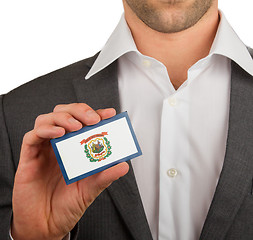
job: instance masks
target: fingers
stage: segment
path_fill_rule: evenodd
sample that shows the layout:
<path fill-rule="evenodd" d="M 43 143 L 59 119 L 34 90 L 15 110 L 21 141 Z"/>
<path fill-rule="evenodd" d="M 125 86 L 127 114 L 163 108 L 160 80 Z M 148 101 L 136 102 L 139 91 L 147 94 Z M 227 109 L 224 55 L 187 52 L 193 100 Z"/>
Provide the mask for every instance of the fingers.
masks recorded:
<path fill-rule="evenodd" d="M 76 119 L 78 120 L 85 125 L 92 125 L 98 123 L 101 119 L 99 114 L 86 104 L 82 103 L 72 103 L 74 104 L 58 105 L 55 107 L 53 112 L 55 113 L 66 112 L 68 113 Z"/>
<path fill-rule="evenodd" d="M 109 118 L 115 115 L 116 113 L 115 109 L 111 108 L 105 109 L 100 109 L 95 111 L 90 107 L 86 104 L 82 103 L 72 103 L 74 104 L 58 105 L 55 107 L 53 112 L 48 114 L 43 114 L 37 117 L 36 122 L 35 120 L 34 130 L 26 134 L 24 138 L 24 143 L 30 145 L 38 144 L 42 143 L 46 139 L 50 139 L 59 137 L 63 136 L 67 132 L 71 132 L 76 131 L 80 129 L 85 125 L 90 125 L 98 123 L 101 120 Z"/>
<path fill-rule="evenodd" d="M 115 115 L 116 113 L 115 109 L 111 108 L 104 109 L 100 109 L 96 111 L 86 104 L 82 103 L 72 103 L 74 104 L 58 105 L 55 107 L 53 112 L 55 113 L 66 112 L 68 113 L 76 119 L 83 123 L 85 125 L 92 125 L 97 123 L 102 119 L 106 119 L 111 117 Z"/>
<path fill-rule="evenodd" d="M 96 184 L 100 191 L 102 191 L 107 187 L 114 181 L 125 175 L 128 171 L 129 169 L 129 165 L 125 162 L 118 164 L 98 174 L 95 184 Z"/>
<path fill-rule="evenodd" d="M 23 140 L 23 144 L 26 145 L 36 145 L 41 143 L 45 141 L 45 139 L 51 139 L 60 137 L 64 135 L 65 134 L 65 130 L 64 128 L 50 125 L 45 125 L 26 133 L 24 136 Z"/>
<path fill-rule="evenodd" d="M 74 118 L 73 116 L 66 112 L 60 112 L 58 113 L 53 113 L 45 114 L 38 116 L 35 122 L 34 130 L 35 129 L 37 129 L 41 127 L 42 126 L 50 125 L 63 127 L 66 131 L 70 132 L 80 130 L 78 129 L 82 128 L 82 123 Z"/>
<path fill-rule="evenodd" d="M 101 119 L 105 119 L 110 118 L 116 115 L 116 110 L 113 108 L 109 108 L 105 109 L 100 109 L 96 111 L 98 115 L 99 114 L 101 118 Z"/>

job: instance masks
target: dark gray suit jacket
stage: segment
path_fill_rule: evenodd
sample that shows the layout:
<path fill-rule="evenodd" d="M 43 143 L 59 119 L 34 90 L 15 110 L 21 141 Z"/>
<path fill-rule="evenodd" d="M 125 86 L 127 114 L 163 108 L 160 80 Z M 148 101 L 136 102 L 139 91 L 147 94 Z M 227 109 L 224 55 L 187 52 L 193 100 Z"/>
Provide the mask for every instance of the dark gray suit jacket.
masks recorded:
<path fill-rule="evenodd" d="M 5 95 L 0 97 L 0 231 L 0 240 L 8 239 L 8 233 L 12 211 L 11 200 L 14 175 L 18 165 L 21 143 L 24 134 L 33 128 L 35 118 L 40 114 L 51 112 L 55 105 L 64 103 L 83 102 L 96 109 L 100 108 L 113 107 L 120 113 L 120 108 L 117 77 L 117 61 L 88 80 L 83 80 L 98 55 L 91 58 L 81 61 L 39 78 L 20 87 Z M 253 114 L 253 77 L 232 61 L 231 102 L 229 120 L 229 129 L 225 159 L 219 182 L 200 237 L 203 240 L 253 240 L 253 234 Z M 93 240 L 152 240 L 151 236 L 133 172 L 130 162 L 130 172 L 114 183 L 100 195 L 88 209 L 71 234 L 75 239 Z M 167 230 L 170 231 L 170 225 Z"/>

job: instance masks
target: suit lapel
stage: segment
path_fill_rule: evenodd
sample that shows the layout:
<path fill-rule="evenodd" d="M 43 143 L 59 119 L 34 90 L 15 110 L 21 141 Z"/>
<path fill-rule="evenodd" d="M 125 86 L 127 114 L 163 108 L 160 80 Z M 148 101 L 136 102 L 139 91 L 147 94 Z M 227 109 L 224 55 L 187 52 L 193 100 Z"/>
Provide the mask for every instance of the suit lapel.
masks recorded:
<path fill-rule="evenodd" d="M 114 63 L 105 68 L 105 69 L 94 75 L 89 79 L 85 81 L 85 74 L 76 79 L 73 80 L 73 83 L 78 102 L 85 103 L 95 109 L 114 107 L 118 114 L 120 110 L 119 99 L 118 85 L 117 76 L 117 65 L 118 64 Z M 96 56 L 88 62 L 91 64 Z M 88 65 L 88 70 L 90 68 Z"/>
<path fill-rule="evenodd" d="M 132 167 L 129 161 L 130 168 L 129 173 L 124 177 L 113 183 L 108 189 L 109 192 L 114 202 L 126 224 L 132 235 L 134 239 L 139 240 L 152 240 L 151 233 L 147 222 L 141 199 L 139 193 L 135 178 Z"/>
<path fill-rule="evenodd" d="M 252 180 L 253 164 L 252 158 L 253 154 L 253 130 L 252 109 L 253 99 L 253 77 L 240 68 L 236 63 L 232 62 L 232 72 L 229 121 L 229 126 L 226 153 L 224 163 L 218 184 L 202 231 L 200 239 L 202 240 L 225 239 L 226 234 L 233 221 L 234 218 L 239 209 L 242 202 L 246 195 Z"/>
<path fill-rule="evenodd" d="M 130 168 L 129 173 L 112 184 L 107 190 L 125 223 L 135 240 L 152 240 L 151 232 L 148 225 L 138 189 L 133 171 L 130 161 L 129 162 Z M 117 62 L 115 62 L 104 69 L 87 80 L 84 79 L 85 75 L 81 76 L 73 81 L 74 88 L 77 96 L 77 101 L 85 103 L 95 109 L 114 107 L 119 114 L 120 110 L 119 95 L 118 87 L 117 70 Z M 96 57 L 95 55 L 89 62 L 88 71 Z"/>

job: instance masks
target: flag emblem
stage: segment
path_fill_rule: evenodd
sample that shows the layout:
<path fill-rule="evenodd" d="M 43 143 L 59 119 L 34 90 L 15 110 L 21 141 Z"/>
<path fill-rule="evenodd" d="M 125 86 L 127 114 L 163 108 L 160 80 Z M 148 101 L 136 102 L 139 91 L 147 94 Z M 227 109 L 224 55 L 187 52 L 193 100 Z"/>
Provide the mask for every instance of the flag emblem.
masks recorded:
<path fill-rule="evenodd" d="M 90 162 L 99 162 L 106 159 L 108 157 L 112 154 L 110 142 L 105 135 L 108 135 L 108 132 L 101 132 L 103 133 L 93 135 L 81 141 L 81 145 L 85 144 L 84 146 L 84 150 L 86 157 L 87 158 L 88 158 Z"/>

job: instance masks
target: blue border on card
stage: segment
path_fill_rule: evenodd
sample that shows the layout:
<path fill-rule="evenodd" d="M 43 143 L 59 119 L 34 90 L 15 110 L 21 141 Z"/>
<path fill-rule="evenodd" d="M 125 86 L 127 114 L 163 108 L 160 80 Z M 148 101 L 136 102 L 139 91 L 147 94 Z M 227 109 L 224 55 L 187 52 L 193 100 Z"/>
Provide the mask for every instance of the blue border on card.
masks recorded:
<path fill-rule="evenodd" d="M 50 140 L 52 146 L 56 156 L 59 165 L 65 181 L 67 185 L 87 177 L 102 171 L 111 167 L 119 163 L 127 161 L 131 159 L 139 156 L 143 154 L 141 150 L 135 134 L 127 112 L 123 112 L 111 118 L 100 121 L 97 125 L 87 126 L 77 131 L 69 133 L 59 138 L 53 139 Z M 135 145 L 137 149 L 137 153 L 135 153 L 124 158 L 118 160 L 114 162 L 81 175 L 71 179 L 68 178 L 67 174 L 58 150 L 56 144 L 57 143 L 64 140 L 69 138 L 80 134 L 91 130 L 122 118 L 126 118 L 130 131 L 134 140 Z"/>

